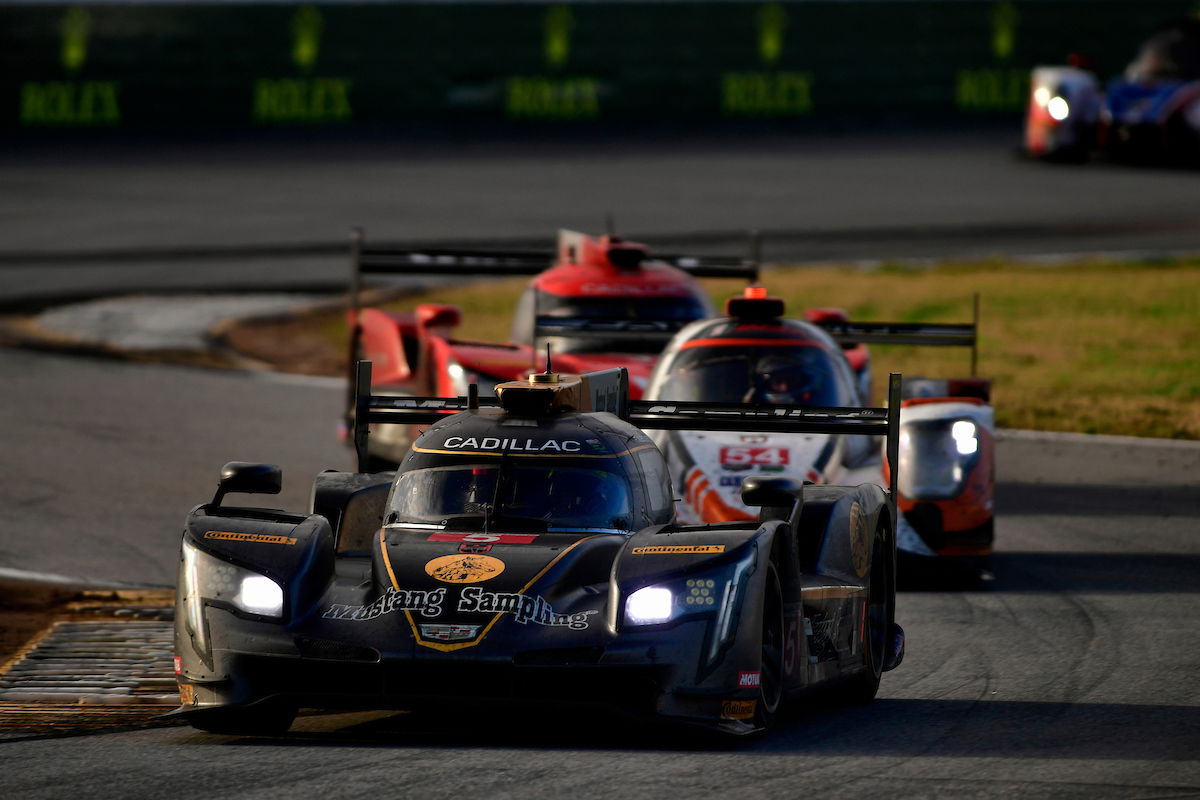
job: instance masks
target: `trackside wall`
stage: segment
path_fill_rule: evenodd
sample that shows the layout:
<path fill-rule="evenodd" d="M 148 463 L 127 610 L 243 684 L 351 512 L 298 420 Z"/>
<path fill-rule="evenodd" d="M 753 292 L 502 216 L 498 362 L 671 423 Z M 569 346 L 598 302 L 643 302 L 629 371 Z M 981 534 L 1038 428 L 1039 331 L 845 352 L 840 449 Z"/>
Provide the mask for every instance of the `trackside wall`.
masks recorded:
<path fill-rule="evenodd" d="M 1029 69 L 1039 63 L 1061 63 L 1070 52 L 1086 52 L 1102 76 L 1119 72 L 1146 33 L 1163 20 L 1196 10 L 1190 0 L 821 0 L 796 2 L 595 2 L 174 3 L 0 3 L 0 128 L 93 127 L 296 126 L 497 120 L 554 122 L 832 118 L 889 115 L 1018 115 L 1026 102 Z"/>

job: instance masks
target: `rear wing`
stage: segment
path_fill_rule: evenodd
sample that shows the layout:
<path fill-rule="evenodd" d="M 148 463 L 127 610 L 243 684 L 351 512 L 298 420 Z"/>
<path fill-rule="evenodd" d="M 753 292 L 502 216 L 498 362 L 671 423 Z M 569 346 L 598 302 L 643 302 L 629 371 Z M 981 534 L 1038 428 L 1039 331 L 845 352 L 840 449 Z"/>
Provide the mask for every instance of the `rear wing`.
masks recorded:
<path fill-rule="evenodd" d="M 362 276 L 366 274 L 385 274 L 486 275 L 509 276 L 535 275 L 552 267 L 559 260 L 556 250 L 484 250 L 445 248 L 399 248 L 368 245 L 363 228 L 353 228 L 351 232 L 351 271 L 350 294 L 354 312 L 359 310 Z M 723 277 L 740 278 L 752 281 L 758 277 L 757 245 L 753 244 L 751 257 L 651 254 L 650 260 L 667 264 L 697 277 Z"/>
<path fill-rule="evenodd" d="M 890 373 L 887 408 L 813 407 L 768 404 L 659 401 L 630 401 L 628 370 L 621 367 L 581 375 L 583 397 L 579 411 L 607 411 L 642 429 L 882 435 L 886 437 L 886 450 L 891 476 L 891 496 L 895 499 L 902 381 L 899 373 Z M 494 397 L 481 398 L 473 383 L 468 397 L 401 397 L 371 394 L 371 361 L 359 361 L 356 366 L 353 409 L 352 433 L 360 470 L 365 471 L 370 424 L 431 424 L 451 414 L 481 408 L 500 408 L 500 401 Z"/>
<path fill-rule="evenodd" d="M 971 348 L 971 377 L 977 374 L 978 349 L 979 295 L 975 294 L 973 300 L 973 321 L 969 323 L 943 324 L 925 323 L 865 323 L 831 320 L 824 320 L 817 323 L 839 344 L 848 345 L 863 343 L 929 346 L 959 346 Z"/>
<path fill-rule="evenodd" d="M 351 232 L 351 253 L 349 297 L 352 324 L 348 363 L 353 383 L 353 364 L 359 357 L 361 297 L 364 275 L 411 275 L 518 276 L 536 275 L 549 269 L 559 262 L 559 250 L 484 250 L 441 248 L 401 248 L 368 245 L 363 228 L 353 228 Z M 561 318 L 538 315 L 535 308 L 533 342 L 542 337 L 587 337 L 659 342 L 664 346 L 685 323 L 672 320 L 653 320 L 633 322 Z M 728 277 L 744 279 L 751 282 L 757 279 L 760 247 L 757 233 L 751 232 L 749 257 L 651 254 L 648 260 L 669 265 L 697 277 Z"/>

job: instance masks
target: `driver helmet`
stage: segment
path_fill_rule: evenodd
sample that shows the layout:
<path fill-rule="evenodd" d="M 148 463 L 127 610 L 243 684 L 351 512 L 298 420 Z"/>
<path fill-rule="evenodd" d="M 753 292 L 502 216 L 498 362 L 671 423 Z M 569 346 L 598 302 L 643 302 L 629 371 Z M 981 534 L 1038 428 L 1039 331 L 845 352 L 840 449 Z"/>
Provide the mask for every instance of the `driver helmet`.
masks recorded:
<path fill-rule="evenodd" d="M 755 395 L 760 401 L 769 403 L 802 405 L 811 401 L 814 395 L 815 386 L 811 375 L 792 359 L 784 356 L 766 356 L 759 360 L 754 369 Z"/>

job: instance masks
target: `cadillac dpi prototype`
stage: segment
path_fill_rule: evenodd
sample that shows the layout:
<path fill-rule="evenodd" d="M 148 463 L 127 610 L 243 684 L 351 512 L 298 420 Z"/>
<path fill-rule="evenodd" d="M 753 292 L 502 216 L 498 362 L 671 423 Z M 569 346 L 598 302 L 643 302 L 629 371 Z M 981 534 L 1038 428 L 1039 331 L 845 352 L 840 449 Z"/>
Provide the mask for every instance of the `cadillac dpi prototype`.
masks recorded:
<path fill-rule="evenodd" d="M 1038 67 L 1033 73 L 1025 133 L 1025 148 L 1030 155 L 1047 159 L 1084 160 L 1095 151 L 1121 159 L 1147 161 L 1200 162 L 1200 18 L 1183 18 L 1165 25 L 1146 40 L 1123 77 L 1112 80 L 1105 91 L 1096 76 L 1080 62 L 1069 66 Z"/>
<path fill-rule="evenodd" d="M 911 379 L 904 382 L 900 404 L 898 453 L 881 464 L 872 441 L 835 432 L 722 432 L 675 430 L 656 435 L 682 499 L 677 513 L 684 521 L 713 523 L 752 519 L 759 513 L 743 501 L 742 490 L 745 480 L 784 476 L 816 484 L 874 481 L 890 484 L 889 467 L 899 463 L 897 541 L 902 552 L 916 556 L 954 557 L 954 564 L 987 571 L 993 538 L 993 411 L 988 402 L 988 381 L 974 378 L 954 380 Z M 749 402 L 824 407 L 865 405 L 869 395 L 869 364 L 864 343 L 975 346 L 976 324 L 851 323 L 839 309 L 808 310 L 809 321 L 784 318 L 784 303 L 756 286 L 727 304 L 727 316 L 693 323 L 679 333 L 665 351 L 651 377 L 645 398 L 656 401 Z"/>
<path fill-rule="evenodd" d="M 174 633 L 181 704 L 177 711 L 200 729 L 228 733 L 283 732 L 299 708 L 406 708 L 500 701 L 581 703 L 739 735 L 766 729 L 789 697 L 816 689 L 855 703 L 873 699 L 882 673 L 901 663 L 904 635 L 895 621 L 895 510 L 890 493 L 878 485 L 812 487 L 783 477 L 755 476 L 742 486 L 742 502 L 756 509 L 755 518 L 717 524 L 681 524 L 675 519 L 672 489 L 663 457 L 641 428 L 766 432 L 886 435 L 890 448 L 897 447 L 899 375 L 892 378 L 893 407 L 808 409 L 786 404 L 629 401 L 628 373 L 620 368 L 576 377 L 544 372 L 496 386 L 497 397 L 401 398 L 372 394 L 369 362 L 356 371 L 355 442 L 360 460 L 366 460 L 369 423 L 431 422 L 394 474 L 323 472 L 316 479 L 311 507 L 301 513 L 229 505 L 228 492 L 278 493 L 281 471 L 267 464 L 227 463 L 215 498 L 188 514 L 182 546 Z"/>
<path fill-rule="evenodd" d="M 623 366 L 630 371 L 632 398 L 639 398 L 655 359 L 672 335 L 687 323 L 714 313 L 708 295 L 696 281 L 696 277 L 731 277 L 753 281 L 758 273 L 754 257 L 651 255 L 646 245 L 609 235 L 594 237 L 571 231 L 559 231 L 557 252 L 454 250 L 405 250 L 366 246 L 362 232 L 355 230 L 352 253 L 350 372 L 359 358 L 373 361 L 375 388 L 383 393 L 453 397 L 465 395 L 468 384 L 475 383 L 488 395 L 498 382 L 519 379 L 536 369 L 547 345 L 556 353 L 557 366 L 573 373 Z M 382 274 L 495 275 L 534 275 L 514 311 L 511 343 L 492 343 L 458 338 L 452 333 L 462 320 L 458 307 L 439 304 L 422 304 L 412 312 L 396 313 L 360 306 L 362 276 Z M 404 456 L 415 432 L 403 425 L 378 429 L 370 444 L 374 467 L 391 468 Z"/>

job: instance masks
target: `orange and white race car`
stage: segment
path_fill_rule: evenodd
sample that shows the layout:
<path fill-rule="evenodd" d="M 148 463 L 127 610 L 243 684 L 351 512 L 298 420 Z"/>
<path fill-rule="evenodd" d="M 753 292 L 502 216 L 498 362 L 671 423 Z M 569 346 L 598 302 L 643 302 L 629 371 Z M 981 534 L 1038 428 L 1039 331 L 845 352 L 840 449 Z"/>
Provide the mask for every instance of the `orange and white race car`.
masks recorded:
<path fill-rule="evenodd" d="M 809 310 L 808 320 L 786 319 L 783 301 L 756 287 L 729 301 L 726 316 L 695 322 L 679 332 L 664 352 L 650 378 L 644 399 L 657 402 L 690 401 L 771 406 L 841 407 L 869 405 L 867 343 L 974 346 L 976 325 L 854 323 L 835 309 Z M 950 557 L 985 570 L 993 539 L 993 416 L 986 379 L 941 380 L 905 379 L 900 400 L 897 543 L 899 551 L 913 556 Z M 741 484 L 748 477 L 789 476 L 814 484 L 805 491 L 818 496 L 822 485 L 865 482 L 890 484 L 890 463 L 871 442 L 837 433 L 744 433 L 669 431 L 658 435 L 679 499 L 677 511 L 682 520 L 714 523 L 744 520 L 758 513 L 740 501 Z"/>

